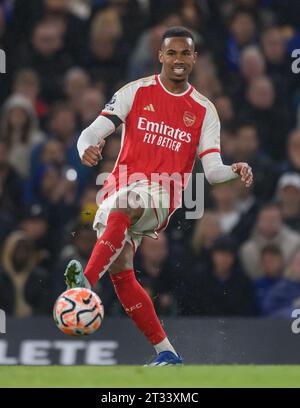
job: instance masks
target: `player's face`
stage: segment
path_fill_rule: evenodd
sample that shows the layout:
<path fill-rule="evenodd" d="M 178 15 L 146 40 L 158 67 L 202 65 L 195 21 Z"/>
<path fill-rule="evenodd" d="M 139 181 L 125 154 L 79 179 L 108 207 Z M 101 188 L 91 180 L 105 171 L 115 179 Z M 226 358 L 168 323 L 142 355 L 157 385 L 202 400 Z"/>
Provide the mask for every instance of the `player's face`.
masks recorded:
<path fill-rule="evenodd" d="M 194 62 L 195 64 L 197 54 L 194 50 L 194 46 L 193 42 L 191 38 L 181 37 L 173 37 L 165 39 L 159 52 L 159 61 L 163 64 L 162 70 L 168 79 L 173 81 L 178 82 L 186 81 L 193 68 Z"/>

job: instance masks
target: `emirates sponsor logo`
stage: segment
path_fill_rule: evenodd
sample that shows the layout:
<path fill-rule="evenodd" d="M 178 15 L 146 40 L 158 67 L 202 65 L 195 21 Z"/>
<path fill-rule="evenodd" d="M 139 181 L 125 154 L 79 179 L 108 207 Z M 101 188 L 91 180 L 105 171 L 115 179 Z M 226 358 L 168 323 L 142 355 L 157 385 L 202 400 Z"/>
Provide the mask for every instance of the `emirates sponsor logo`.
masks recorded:
<path fill-rule="evenodd" d="M 179 128 L 174 128 L 166 124 L 162 121 L 160 123 L 156 122 L 149 121 L 147 118 L 143 117 L 139 117 L 138 122 L 138 129 L 160 135 L 167 136 L 175 140 L 178 140 L 182 142 L 190 143 L 191 141 L 191 133 L 188 133 Z"/>
<path fill-rule="evenodd" d="M 193 126 L 196 120 L 196 115 L 194 113 L 187 111 L 185 111 L 183 115 L 183 119 L 184 123 L 187 127 Z"/>

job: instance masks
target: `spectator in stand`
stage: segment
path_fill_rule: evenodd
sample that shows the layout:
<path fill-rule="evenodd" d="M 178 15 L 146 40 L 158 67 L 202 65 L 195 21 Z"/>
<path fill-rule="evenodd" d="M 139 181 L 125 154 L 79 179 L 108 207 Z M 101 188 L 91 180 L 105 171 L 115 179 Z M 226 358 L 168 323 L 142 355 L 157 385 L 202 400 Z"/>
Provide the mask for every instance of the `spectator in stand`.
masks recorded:
<path fill-rule="evenodd" d="M 300 129 L 295 129 L 288 135 L 287 146 L 287 157 L 280 163 L 279 167 L 279 171 L 280 173 L 295 172 L 299 174 L 300 174 Z"/>
<path fill-rule="evenodd" d="M 275 285 L 271 288 L 263 302 L 263 313 L 267 316 L 291 318 L 292 311 L 300 306 L 300 248 L 296 249 L 288 262 L 283 278 Z"/>
<path fill-rule="evenodd" d="M 85 60 L 84 66 L 91 74 L 93 80 L 99 80 L 104 84 L 109 94 L 117 81 L 125 77 L 126 73 L 124 70 L 125 51 L 121 43 L 123 30 L 119 14 L 113 7 L 109 7 L 96 13 L 92 18 L 89 30 L 89 34 L 88 53 Z"/>
<path fill-rule="evenodd" d="M 182 19 L 182 24 L 189 29 L 194 31 L 201 32 L 201 35 L 205 30 L 205 14 L 198 1 L 196 0 L 181 0 L 179 6 L 178 11 Z"/>
<path fill-rule="evenodd" d="M 22 0 L 14 0 L 14 23 L 12 32 L 16 44 L 19 39 L 19 44 L 22 48 L 30 36 L 32 28 L 40 21 L 45 21 L 55 23 L 57 27 L 59 27 L 64 38 L 65 47 L 68 53 L 72 55 L 72 57 L 77 59 L 80 58 L 81 51 L 85 46 L 85 31 L 84 22 L 70 11 L 73 1 L 67 0 L 32 0 L 29 2 L 25 2 Z"/>
<path fill-rule="evenodd" d="M 294 230 L 300 233 L 300 174 L 294 173 L 284 173 L 278 181 L 276 197 L 281 213 L 284 223 Z"/>
<path fill-rule="evenodd" d="M 222 233 L 220 223 L 216 212 L 206 210 L 202 218 L 197 221 L 194 231 L 191 243 L 190 242 L 191 248 L 187 255 L 186 265 L 188 265 L 187 269 L 191 269 L 196 261 L 200 261 L 205 264 L 210 263 L 211 255 L 211 251 L 216 240 L 221 237 Z"/>
<path fill-rule="evenodd" d="M 91 124 L 97 117 L 101 111 L 104 107 L 105 101 L 105 97 L 104 93 L 97 88 L 90 87 L 83 91 L 80 96 L 80 101 L 78 101 L 77 110 L 79 115 L 80 123 L 80 128 L 85 128 Z"/>
<path fill-rule="evenodd" d="M 106 141 L 106 143 L 103 151 L 105 152 L 105 159 L 110 160 L 116 160 L 118 156 L 120 148 L 121 139 L 120 138 L 119 132 L 115 134 L 110 136 Z"/>
<path fill-rule="evenodd" d="M 288 227 L 283 223 L 281 213 L 277 205 L 273 204 L 265 204 L 259 212 L 257 220 L 252 233 L 250 239 L 243 244 L 240 250 L 240 255 L 242 264 L 245 271 L 253 280 L 261 277 L 263 272 L 261 267 L 260 258 L 261 250 L 267 245 L 273 244 L 278 246 L 282 252 L 285 262 L 287 262 L 293 252 L 300 244 L 300 235 Z"/>
<path fill-rule="evenodd" d="M 226 58 L 228 67 L 230 71 L 238 71 L 239 67 L 241 51 L 245 46 L 252 45 L 256 44 L 257 26 L 255 15 L 250 11 L 241 8 L 234 11 L 229 21 L 228 27 L 229 31 L 227 40 L 225 46 Z"/>
<path fill-rule="evenodd" d="M 240 214 L 237 208 L 237 202 L 238 198 L 236 188 L 235 190 L 234 186 L 235 181 L 229 184 L 225 183 L 221 184 L 212 186 L 211 191 L 212 196 L 213 200 L 213 207 L 217 217 L 219 221 L 222 234 L 230 234 L 236 225 L 237 226 L 240 219 Z"/>
<path fill-rule="evenodd" d="M 16 317 L 26 317 L 34 315 L 50 313 L 52 305 L 52 301 L 49 286 L 49 279 L 45 270 L 36 266 L 36 253 L 32 242 L 28 240 L 23 232 L 15 231 L 8 236 L 3 247 L 0 274 L 0 308 L 5 310 L 7 314 Z"/>
<path fill-rule="evenodd" d="M 236 239 L 239 245 L 248 239 L 256 219 L 257 214 L 259 209 L 259 203 L 258 199 L 254 196 L 253 186 L 246 188 L 240 180 L 236 180 L 233 187 L 236 192 L 237 198 L 235 207 L 240 216 L 239 215 L 239 220 L 232 230 L 231 233 Z"/>
<path fill-rule="evenodd" d="M 66 165 L 66 158 L 65 151 L 63 143 L 59 140 L 54 138 L 55 139 L 49 139 L 43 146 L 41 153 L 41 160 L 44 166 L 45 165 L 52 165 L 60 169 L 62 169 L 67 166 Z"/>
<path fill-rule="evenodd" d="M 268 75 L 274 83 L 278 94 L 282 97 L 288 97 L 288 91 L 290 87 L 290 82 L 292 73 L 291 70 L 291 62 L 288 56 L 287 50 L 286 41 L 283 34 L 281 29 L 276 26 L 272 26 L 263 31 L 261 35 L 261 48 L 263 53 L 266 60 L 266 71 Z"/>
<path fill-rule="evenodd" d="M 38 127 L 37 118 L 33 107 L 30 101 L 22 95 L 12 95 L 6 102 L 3 108 L 1 119 L 1 138 L 7 145 L 9 149 L 8 155 L 9 161 L 16 171 L 24 178 L 28 177 L 30 164 L 30 155 L 33 148 L 44 140 L 45 136 Z"/>
<path fill-rule="evenodd" d="M 261 261 L 262 277 L 254 281 L 257 307 L 259 314 L 263 314 L 263 304 L 266 298 L 274 286 L 279 282 L 282 277 L 284 268 L 284 261 L 283 256 L 280 250 L 277 246 L 273 245 L 267 245 L 262 249 L 261 254 Z"/>
<path fill-rule="evenodd" d="M 236 254 L 236 242 L 230 237 L 226 236 L 218 239 L 213 246 L 211 257 L 212 261 L 210 266 L 200 263 L 196 265 L 190 273 L 186 273 L 185 277 L 185 285 L 186 289 L 183 301 L 183 314 L 190 315 L 213 316 L 250 316 L 256 313 L 255 305 L 254 290 L 251 281 L 244 273 L 238 264 Z"/>
<path fill-rule="evenodd" d="M 24 96 L 30 100 L 35 110 L 36 114 L 39 119 L 43 119 L 49 110 L 49 105 L 45 101 L 41 99 L 40 94 L 40 81 L 37 72 L 31 69 L 20 69 L 16 74 L 13 84 L 12 89 L 15 94 Z"/>
<path fill-rule="evenodd" d="M 221 128 L 221 147 L 223 162 L 228 165 L 230 165 L 234 160 L 235 153 L 236 149 L 236 144 L 235 127 L 234 127 L 232 122 L 227 124 L 223 124 Z"/>
<path fill-rule="evenodd" d="M 49 234 L 52 244 L 52 255 L 54 262 L 65 240 L 66 232 L 68 228 L 68 224 L 72 223 L 78 214 L 77 199 L 78 187 L 74 174 L 70 174 L 53 166 L 45 166 L 43 170 L 40 174 L 40 180 L 38 186 L 38 193 L 33 203 L 39 203 L 46 211 L 49 228 Z"/>
<path fill-rule="evenodd" d="M 71 5 L 69 0 L 43 0 L 43 20 L 55 22 L 58 26 L 60 24 L 63 35 L 64 46 L 66 51 L 73 59 L 80 60 L 81 56 L 81 50 L 85 48 L 85 21 L 71 12 Z"/>
<path fill-rule="evenodd" d="M 272 26 L 267 28 L 262 32 L 261 37 L 261 47 L 267 62 L 268 73 L 272 74 L 272 71 L 279 71 L 279 73 L 283 74 L 287 73 L 285 71 L 287 63 L 287 55 L 286 42 L 283 34 L 280 28 L 276 26 Z"/>
<path fill-rule="evenodd" d="M 22 68 L 31 68 L 36 70 L 39 74 L 41 86 L 41 95 L 42 99 L 49 103 L 53 102 L 61 97 L 61 92 L 63 77 L 65 73 L 71 66 L 71 58 L 64 52 L 64 46 L 63 31 L 59 28 L 55 22 L 49 21 L 39 21 L 33 30 L 30 48 L 26 47 L 23 47 L 16 59 L 15 67 Z M 50 77 L 52 81 L 48 81 Z"/>
<path fill-rule="evenodd" d="M 257 77 L 264 75 L 265 71 L 265 59 L 258 46 L 252 46 L 248 46 L 243 49 L 241 53 L 240 67 L 240 71 L 242 76 L 244 80 L 248 82 Z"/>
<path fill-rule="evenodd" d="M 67 167 L 66 162 L 66 157 L 64 147 L 62 142 L 56 139 L 49 139 L 41 146 L 39 146 L 40 154 L 38 163 L 36 160 L 35 154 L 33 154 L 33 158 L 31 164 L 31 170 L 30 177 L 26 184 L 25 193 L 25 197 L 27 202 L 32 202 L 38 197 L 39 193 L 40 175 L 44 170 L 45 166 L 53 166 L 61 171 Z"/>
<path fill-rule="evenodd" d="M 58 220 L 54 224 L 60 225 L 59 224 L 63 225 L 74 216 L 76 205 L 77 187 L 76 178 L 70 177 L 67 172 L 61 171 L 57 168 L 53 166 L 45 166 L 44 170 L 41 174 L 41 178 L 39 188 L 39 193 L 37 198 L 40 203 L 45 205 L 48 210 L 52 210 L 52 216 Z M 51 227 L 54 223 L 54 219 L 52 219 Z"/>
<path fill-rule="evenodd" d="M 214 103 L 219 116 L 220 121 L 222 125 L 222 126 L 230 123 L 234 120 L 235 114 L 233 106 L 232 100 L 229 95 L 225 94 L 220 94 L 214 98 Z"/>
<path fill-rule="evenodd" d="M 148 2 L 142 2 L 139 0 L 124 0 L 120 1 L 110 0 L 104 2 L 101 0 L 93 0 L 93 15 L 99 11 L 107 9 L 111 9 L 117 13 L 120 22 L 122 26 L 122 42 L 124 46 L 126 53 L 126 58 L 128 53 L 132 50 L 140 34 L 143 30 L 148 24 L 149 17 L 148 15 L 151 4 Z M 159 5 L 156 1 L 154 6 L 157 11 Z"/>
<path fill-rule="evenodd" d="M 87 71 L 79 67 L 74 67 L 69 69 L 66 74 L 64 78 L 64 82 L 63 86 L 64 90 L 64 94 L 68 102 L 72 108 L 76 111 L 78 110 L 78 106 L 80 105 L 83 92 L 90 86 L 90 79 L 89 75 Z"/>
<path fill-rule="evenodd" d="M 5 142 L 0 140 L 0 221 L 1 225 L 0 232 L 0 248 L 5 238 L 14 228 L 22 212 L 23 181 L 18 174 L 10 164 L 8 160 L 8 148 Z"/>
<path fill-rule="evenodd" d="M 26 239 L 30 240 L 33 243 L 36 250 L 36 265 L 44 269 L 48 272 L 50 272 L 53 265 L 53 259 L 51 255 L 55 246 L 55 242 L 53 242 L 54 237 L 49 233 L 49 227 L 48 223 L 47 214 L 40 204 L 34 203 L 26 208 L 23 212 L 21 218 L 19 225 L 21 231 L 23 231 L 26 235 Z"/>
<path fill-rule="evenodd" d="M 208 98 L 212 100 L 218 95 L 222 92 L 222 85 L 219 79 L 216 67 L 210 52 L 201 52 L 197 58 L 193 72 L 193 82 L 197 90 L 203 94 Z"/>
<path fill-rule="evenodd" d="M 91 184 L 86 187 L 83 193 L 80 198 L 79 215 L 79 222 L 82 224 L 86 225 L 88 224 L 93 225 L 94 218 L 98 208 L 97 203 L 97 195 L 99 191 L 99 187 L 98 189 L 94 184 Z"/>
<path fill-rule="evenodd" d="M 235 140 L 236 140 L 234 156 L 233 160 L 237 162 L 247 162 L 251 166 L 255 180 L 254 186 L 253 187 L 255 196 L 262 201 L 270 200 L 275 190 L 275 177 L 274 164 L 267 155 L 260 150 L 260 141 L 258 136 L 257 127 L 255 126 L 255 122 L 245 121 L 240 121 L 236 127 L 235 134 Z"/>
<path fill-rule="evenodd" d="M 76 115 L 73 109 L 68 104 L 61 102 L 57 102 L 51 109 L 48 122 L 48 126 L 51 137 L 58 140 L 63 144 L 66 160 L 66 165 L 75 170 L 77 175 L 79 189 L 81 191 L 93 173 L 93 169 L 87 167 L 82 165 L 77 149 L 77 144 L 78 132 L 76 126 Z M 40 144 L 33 150 L 31 160 L 33 172 L 37 173 L 42 161 L 41 153 L 45 144 Z"/>
<path fill-rule="evenodd" d="M 240 74 L 235 73 L 232 78 L 230 82 L 228 87 L 228 91 L 232 97 L 235 103 L 235 107 L 238 108 L 243 102 L 245 98 L 246 91 L 249 84 L 252 80 L 265 74 L 265 62 L 264 57 L 260 50 L 257 46 L 252 45 L 246 47 L 241 51 L 240 64 Z"/>
<path fill-rule="evenodd" d="M 285 145 L 285 134 L 289 131 L 291 124 L 291 118 L 286 105 L 282 99 L 280 103 L 276 103 L 276 95 L 273 83 L 267 76 L 262 76 L 253 79 L 249 84 L 246 93 L 246 103 L 240 114 L 240 118 L 249 120 L 255 123 L 257 127 L 262 150 L 273 159 L 282 159 Z"/>

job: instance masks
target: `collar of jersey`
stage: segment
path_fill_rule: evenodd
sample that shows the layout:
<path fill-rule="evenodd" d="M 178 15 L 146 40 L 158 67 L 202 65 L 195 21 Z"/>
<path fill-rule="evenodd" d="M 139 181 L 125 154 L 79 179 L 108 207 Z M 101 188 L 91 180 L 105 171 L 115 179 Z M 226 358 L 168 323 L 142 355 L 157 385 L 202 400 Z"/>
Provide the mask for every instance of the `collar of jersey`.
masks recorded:
<path fill-rule="evenodd" d="M 187 94 L 191 91 L 192 87 L 190 83 L 189 86 L 187 90 L 182 93 L 179 94 L 173 93 L 166 89 L 164 85 L 162 83 L 160 79 L 160 76 L 157 74 L 156 76 L 158 81 L 160 85 L 163 89 L 164 91 L 173 96 L 178 97 L 183 96 Z"/>

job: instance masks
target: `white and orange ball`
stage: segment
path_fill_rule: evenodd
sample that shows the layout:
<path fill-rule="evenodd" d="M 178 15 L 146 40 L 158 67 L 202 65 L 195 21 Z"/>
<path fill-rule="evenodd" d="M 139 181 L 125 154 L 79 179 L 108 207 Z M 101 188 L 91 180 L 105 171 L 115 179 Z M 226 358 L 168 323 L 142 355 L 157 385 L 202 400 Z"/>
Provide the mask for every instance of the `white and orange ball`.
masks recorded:
<path fill-rule="evenodd" d="M 104 308 L 99 296 L 89 289 L 83 288 L 74 288 L 66 291 L 61 294 L 56 301 L 53 310 L 53 318 L 58 328 L 64 333 L 73 336 L 80 336 L 94 333 L 101 325 L 104 315 Z"/>

